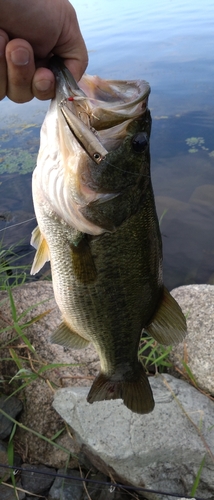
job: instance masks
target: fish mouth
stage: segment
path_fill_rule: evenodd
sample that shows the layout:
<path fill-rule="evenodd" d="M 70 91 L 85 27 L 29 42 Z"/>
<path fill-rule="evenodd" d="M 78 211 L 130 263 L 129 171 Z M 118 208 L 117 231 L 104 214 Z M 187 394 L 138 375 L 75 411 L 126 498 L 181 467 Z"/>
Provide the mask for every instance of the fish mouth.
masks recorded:
<path fill-rule="evenodd" d="M 71 132 L 88 156 L 98 165 L 106 156 L 110 150 L 115 149 L 125 136 L 130 122 L 144 114 L 147 108 L 148 97 L 150 93 L 150 86 L 146 81 L 140 80 L 135 81 L 105 80 L 97 76 L 93 76 L 85 74 L 80 81 L 79 86 L 59 56 L 53 56 L 50 60 L 50 68 L 53 72 L 56 78 L 56 96 L 60 111 Z"/>
<path fill-rule="evenodd" d="M 46 164 L 41 174 L 41 180 L 44 176 L 44 169 L 47 169 L 45 197 L 51 200 L 51 205 L 60 218 L 70 226 L 83 233 L 94 235 L 99 235 L 107 231 L 113 231 L 115 227 L 112 221 L 100 219 L 97 213 L 101 213 L 113 199 L 119 197 L 124 188 L 116 182 L 108 183 L 109 171 L 116 171 L 115 161 L 111 161 L 112 152 L 117 152 L 129 132 L 129 126 L 136 119 L 140 118 L 147 110 L 147 103 L 150 90 L 149 83 L 142 81 L 131 81 L 105 80 L 96 76 L 84 75 L 78 84 L 62 61 L 58 56 L 53 56 L 50 60 L 49 66 L 56 78 L 56 97 L 51 103 L 47 122 L 44 132 L 48 137 L 45 148 L 41 145 L 39 162 Z M 49 163 L 46 163 L 46 150 L 48 153 Z"/>

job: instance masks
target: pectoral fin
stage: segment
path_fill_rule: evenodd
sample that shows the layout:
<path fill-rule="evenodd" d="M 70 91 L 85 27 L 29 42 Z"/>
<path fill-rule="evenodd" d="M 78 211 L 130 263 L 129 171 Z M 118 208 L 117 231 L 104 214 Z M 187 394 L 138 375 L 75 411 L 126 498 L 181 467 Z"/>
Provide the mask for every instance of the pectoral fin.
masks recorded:
<path fill-rule="evenodd" d="M 37 248 L 37 251 L 35 255 L 30 274 L 33 275 L 39 272 L 40 270 L 44 265 L 44 264 L 50 260 L 49 251 L 48 245 L 45 239 L 41 233 L 39 227 L 37 226 L 32 233 L 30 244 L 36 248 Z"/>
<path fill-rule="evenodd" d="M 41 239 L 41 233 L 39 227 L 40 226 L 36 226 L 32 233 L 30 244 L 35 248 L 38 249 Z"/>
<path fill-rule="evenodd" d="M 181 342 L 184 338 L 186 334 L 187 330 L 186 320 L 184 315 L 179 305 L 176 300 L 172 297 L 166 288 L 164 286 L 164 291 L 162 300 L 158 309 L 155 314 L 151 323 L 148 327 L 145 328 L 148 333 L 159 343 L 165 345 L 175 344 Z"/>
<path fill-rule="evenodd" d="M 56 344 L 75 349 L 79 349 L 87 347 L 89 343 L 89 341 L 80 336 L 75 332 L 70 329 L 63 321 L 56 330 L 52 333 L 50 338 L 51 342 L 52 343 L 56 343 Z"/>
<path fill-rule="evenodd" d="M 89 284 L 95 280 L 97 275 L 95 266 L 93 258 L 91 252 L 90 248 L 85 238 L 81 238 L 83 239 L 76 245 L 71 245 L 71 252 L 75 277 L 80 281 L 85 284 Z"/>

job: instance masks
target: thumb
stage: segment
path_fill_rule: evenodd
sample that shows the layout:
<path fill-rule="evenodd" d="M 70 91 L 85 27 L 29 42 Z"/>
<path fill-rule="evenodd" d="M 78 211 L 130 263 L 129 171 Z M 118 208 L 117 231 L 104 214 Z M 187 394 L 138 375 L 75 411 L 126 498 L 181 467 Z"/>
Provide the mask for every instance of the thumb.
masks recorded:
<path fill-rule="evenodd" d="M 77 81 L 79 81 L 87 67 L 88 63 L 88 54 L 86 46 L 79 27 L 78 21 L 76 15 L 75 11 L 73 8 L 69 11 L 71 16 L 66 15 L 64 21 L 62 29 L 61 34 L 55 46 L 52 51 L 54 54 L 58 55 L 64 59 L 64 62 Z M 70 8 L 72 7 L 70 4 Z"/>
<path fill-rule="evenodd" d="M 79 81 L 86 69 L 88 64 L 88 55 L 86 47 L 84 42 L 82 38 L 82 44 L 80 39 L 77 47 L 76 48 L 72 47 L 68 52 L 58 53 L 62 58 L 63 56 L 64 62 L 65 64 L 74 77 L 76 81 Z"/>

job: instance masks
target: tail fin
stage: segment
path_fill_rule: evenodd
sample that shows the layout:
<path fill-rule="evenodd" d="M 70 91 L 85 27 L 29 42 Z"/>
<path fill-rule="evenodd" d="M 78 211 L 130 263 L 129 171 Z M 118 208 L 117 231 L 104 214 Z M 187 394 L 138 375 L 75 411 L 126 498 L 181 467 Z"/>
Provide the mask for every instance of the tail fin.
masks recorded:
<path fill-rule="evenodd" d="M 121 380 L 115 381 L 115 376 L 108 376 L 102 373 L 99 374 L 94 381 L 88 395 L 87 400 L 90 404 L 96 401 L 115 399 L 123 399 L 125 405 L 132 411 L 136 413 L 143 414 L 151 412 L 154 407 L 154 401 L 152 391 L 147 376 L 141 363 L 138 363 L 137 377 L 135 376 L 132 381 L 130 378 L 127 380 L 121 378 Z"/>

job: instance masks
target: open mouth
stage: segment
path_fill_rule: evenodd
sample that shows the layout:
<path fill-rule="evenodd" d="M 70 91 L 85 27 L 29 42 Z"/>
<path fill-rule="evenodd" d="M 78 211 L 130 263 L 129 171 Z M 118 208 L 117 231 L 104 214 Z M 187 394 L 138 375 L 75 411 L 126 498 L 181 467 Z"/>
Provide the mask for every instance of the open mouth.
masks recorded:
<path fill-rule="evenodd" d="M 106 80 L 102 79 L 97 76 L 84 75 L 81 80 L 79 86 L 60 58 L 55 55 L 50 61 L 50 66 L 56 77 L 57 81 L 57 98 L 60 110 L 70 130 L 84 150 L 93 161 L 98 164 L 103 160 L 108 153 L 108 144 L 111 144 L 111 149 L 115 147 L 125 136 L 128 124 L 134 119 L 138 118 L 143 115 L 147 108 L 147 103 L 150 90 L 149 84 L 144 81 L 132 81 Z"/>

